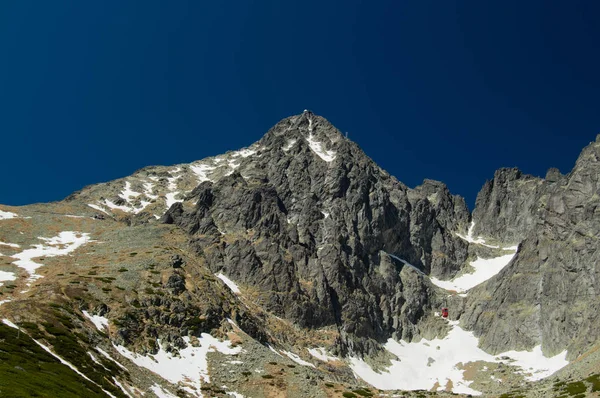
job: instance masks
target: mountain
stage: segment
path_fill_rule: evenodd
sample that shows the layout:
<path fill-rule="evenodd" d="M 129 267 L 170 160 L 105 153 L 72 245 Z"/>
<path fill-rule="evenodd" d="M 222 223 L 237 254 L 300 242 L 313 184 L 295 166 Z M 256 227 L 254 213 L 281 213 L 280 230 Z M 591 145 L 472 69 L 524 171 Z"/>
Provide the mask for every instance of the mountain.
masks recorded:
<path fill-rule="evenodd" d="M 380 168 L 357 146 L 323 118 L 307 111 L 280 121 L 251 147 L 186 164 L 146 167 L 125 178 L 86 187 L 60 202 L 0 208 L 0 317 L 5 323 L 0 325 L 0 391 L 10 391 L 11 396 L 142 396 L 375 396 L 401 392 L 407 396 L 466 394 L 559 394 L 576 389 L 597 390 L 597 319 L 595 315 L 599 218 L 595 213 L 598 200 L 598 141 L 585 148 L 571 173 L 564 175 L 551 169 L 545 179 L 525 175 L 516 169 L 500 169 L 482 188 L 471 216 L 463 197 L 452 195 L 444 183 L 428 180 L 411 189 Z M 441 308 L 448 308 L 448 319 L 441 315 Z M 543 379 L 562 368 L 554 379 Z"/>

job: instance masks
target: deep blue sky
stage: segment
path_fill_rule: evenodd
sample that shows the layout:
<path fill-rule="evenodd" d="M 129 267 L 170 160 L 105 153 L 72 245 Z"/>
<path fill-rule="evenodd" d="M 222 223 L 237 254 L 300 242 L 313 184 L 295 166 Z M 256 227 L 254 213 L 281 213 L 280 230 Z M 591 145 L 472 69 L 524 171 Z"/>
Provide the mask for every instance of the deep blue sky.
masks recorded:
<path fill-rule="evenodd" d="M 255 1 L 27 1 L 0 1 L 0 203 L 13 205 L 58 200 L 83 186 L 125 176 L 146 165 L 188 162 L 246 146 L 259 139 L 275 122 L 308 108 L 325 117 L 356 141 L 377 163 L 411 187 L 429 178 L 445 181 L 452 192 L 464 195 L 471 206 L 481 185 L 501 166 L 517 166 L 528 173 L 542 176 L 553 165 L 565 173 L 571 169 L 581 149 L 600 133 L 600 2 L 488 1 Z"/>

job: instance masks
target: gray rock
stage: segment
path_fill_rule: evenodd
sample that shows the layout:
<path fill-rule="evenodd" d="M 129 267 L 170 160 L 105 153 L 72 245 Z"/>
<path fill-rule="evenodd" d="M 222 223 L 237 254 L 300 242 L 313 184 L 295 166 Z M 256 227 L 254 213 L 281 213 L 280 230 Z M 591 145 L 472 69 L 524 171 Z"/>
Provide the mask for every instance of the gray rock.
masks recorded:
<path fill-rule="evenodd" d="M 467 244 L 454 234 L 467 228 L 469 214 L 463 199 L 450 193 L 444 184 L 427 179 L 421 187 L 411 190 L 383 171 L 353 143 L 345 138 L 326 119 L 306 113 L 282 120 L 259 141 L 260 154 L 243 159 L 235 172 L 213 183 L 205 181 L 190 193 L 184 204 L 174 204 L 162 218 L 161 222 L 177 224 L 189 233 L 191 242 L 214 272 L 222 272 L 237 282 L 257 288 L 267 309 L 304 327 L 315 328 L 335 325 L 341 333 L 340 352 L 374 352 L 390 336 L 408 339 L 421 335 L 418 323 L 437 303 L 434 291 L 426 277 L 387 255 L 389 253 L 406 260 L 425 273 L 444 278 L 457 274 L 467 257 Z M 335 158 L 328 163 L 319 154 L 328 150 Z"/>

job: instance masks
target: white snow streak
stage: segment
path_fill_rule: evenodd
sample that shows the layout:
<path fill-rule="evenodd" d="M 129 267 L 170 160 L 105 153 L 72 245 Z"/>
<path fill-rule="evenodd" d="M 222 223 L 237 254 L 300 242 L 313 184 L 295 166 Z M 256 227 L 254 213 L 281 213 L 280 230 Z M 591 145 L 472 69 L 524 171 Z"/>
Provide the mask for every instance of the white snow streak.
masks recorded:
<path fill-rule="evenodd" d="M 8 243 L 2 242 L 0 240 L 0 245 L 2 245 L 14 248 L 19 248 L 20 246 L 20 245 L 12 243 Z"/>
<path fill-rule="evenodd" d="M 466 236 L 456 233 L 457 236 L 466 241 L 470 243 L 473 243 L 481 245 L 490 248 L 500 248 L 499 246 L 486 244 L 484 239 L 481 237 L 474 238 L 473 235 L 473 231 L 475 224 L 473 220 L 470 225 Z"/>
<path fill-rule="evenodd" d="M 108 328 L 109 323 L 107 318 L 101 316 L 88 314 L 90 313 L 86 312 L 85 310 L 81 312 L 95 325 L 98 330 L 103 331 Z"/>
<path fill-rule="evenodd" d="M 172 176 L 167 179 L 168 183 L 168 188 L 170 192 L 166 194 L 165 199 L 166 197 L 166 203 L 167 209 L 171 207 L 173 204 L 177 202 L 181 202 L 181 200 L 174 199 L 176 198 L 174 197 L 180 193 L 176 191 L 177 187 L 176 182 L 179 177 L 180 176 L 174 176 L 171 174 Z M 173 173 L 177 173 L 181 170 L 180 168 L 176 168 L 176 169 L 171 172 Z"/>
<path fill-rule="evenodd" d="M 60 361 L 62 364 L 67 366 L 76 373 L 88 381 L 101 388 L 104 393 L 113 398 L 117 398 L 109 392 L 105 390 L 99 385 L 90 379 L 84 374 L 77 369 L 74 365 L 64 359 L 53 352 L 52 352 L 50 348 L 44 345 L 37 340 L 33 339 L 33 341 L 37 344 L 43 349 Z"/>
<path fill-rule="evenodd" d="M 450 322 L 452 329 L 444 339 L 423 340 L 419 342 L 407 343 L 389 339 L 385 346 L 386 350 L 397 356 L 399 360 L 392 360 L 391 366 L 381 373 L 375 372 L 366 362 L 356 357 L 350 358 L 350 366 L 356 375 L 379 389 L 400 389 L 404 390 L 431 389 L 436 383 L 440 385 L 439 389 L 443 389 L 449 379 L 453 385 L 453 392 L 476 395 L 481 394 L 470 388 L 469 382 L 464 380 L 463 376 L 464 370 L 458 369 L 457 365 L 477 361 L 500 362 L 499 357 L 508 356 L 514 361 L 510 364 L 520 367 L 528 380 L 538 380 L 548 376 L 568 364 L 566 360 L 566 351 L 552 358 L 547 358 L 542 355 L 540 346 L 534 348 L 532 352 L 522 351 L 512 351 L 493 356 L 478 348 L 478 340 L 473 333 L 464 330 L 458 326 L 458 321 Z"/>
<path fill-rule="evenodd" d="M 340 359 L 334 356 L 329 355 L 324 347 L 317 347 L 319 348 L 307 349 L 310 354 L 316 358 L 324 362 L 335 361 L 339 361 Z"/>
<path fill-rule="evenodd" d="M 422 271 L 418 268 L 405 260 L 394 255 L 386 252 L 383 252 L 386 254 L 394 259 L 395 259 L 410 267 L 415 270 L 419 273 L 423 275 L 424 275 L 423 271 Z"/>
<path fill-rule="evenodd" d="M 109 212 L 108 212 L 103 208 L 95 204 L 86 204 L 90 207 L 94 209 L 102 212 L 108 215 L 109 215 Z"/>
<path fill-rule="evenodd" d="M 118 196 L 122 198 L 128 202 L 133 198 L 134 198 L 140 195 L 141 194 L 132 190 L 131 189 L 131 184 L 129 181 L 125 181 L 125 186 L 121 193 Z"/>
<path fill-rule="evenodd" d="M 288 351 L 282 351 L 284 350 L 280 351 L 293 361 L 301 365 L 315 368 L 315 365 L 302 359 L 296 354 Z"/>
<path fill-rule="evenodd" d="M 313 135 L 311 134 L 307 137 L 307 141 L 312 151 L 316 154 L 322 159 L 327 162 L 331 162 L 335 159 L 336 151 L 327 150 L 323 149 L 323 144 L 320 142 L 315 140 Z"/>
<path fill-rule="evenodd" d="M 4 320 L 3 318 L 3 323 L 12 328 L 20 330 L 19 327 L 9 320 L 5 318 Z"/>
<path fill-rule="evenodd" d="M 290 150 L 295 144 L 297 141 L 297 139 L 290 139 L 284 146 L 282 149 L 286 152 Z"/>
<path fill-rule="evenodd" d="M 112 377 L 115 384 L 122 390 L 124 394 L 130 398 L 134 398 L 125 388 L 114 376 Z"/>
<path fill-rule="evenodd" d="M 237 151 L 232 154 L 231 156 L 235 157 L 239 157 L 240 156 L 244 158 L 248 157 L 257 153 L 256 149 L 244 148 L 242 149 Z"/>
<path fill-rule="evenodd" d="M 214 274 L 220 279 L 229 287 L 232 292 L 236 294 L 240 294 L 241 292 L 237 284 L 223 274 L 222 273 Z"/>
<path fill-rule="evenodd" d="M 143 184 L 144 190 L 144 194 L 149 198 L 153 200 L 157 199 L 158 197 L 159 196 L 152 193 L 153 191 L 154 184 L 152 183 L 147 182 Z"/>
<path fill-rule="evenodd" d="M 156 384 L 150 387 L 150 388 L 155 395 L 159 398 L 177 398 L 177 397 L 161 387 L 160 385 Z"/>
<path fill-rule="evenodd" d="M 120 363 L 117 361 L 105 351 L 98 347 L 95 347 L 96 350 L 105 357 L 110 360 L 116 364 L 124 370 L 128 371 L 128 369 Z"/>
<path fill-rule="evenodd" d="M 270 345 L 267 344 L 268 348 L 277 355 L 281 357 L 284 357 L 281 354 Z"/>
<path fill-rule="evenodd" d="M 208 177 L 208 173 L 214 170 L 215 168 L 216 167 L 204 164 L 200 164 L 198 165 L 192 165 L 190 166 L 191 170 L 195 173 L 198 179 L 198 182 L 201 183 L 207 181 L 213 181 Z"/>

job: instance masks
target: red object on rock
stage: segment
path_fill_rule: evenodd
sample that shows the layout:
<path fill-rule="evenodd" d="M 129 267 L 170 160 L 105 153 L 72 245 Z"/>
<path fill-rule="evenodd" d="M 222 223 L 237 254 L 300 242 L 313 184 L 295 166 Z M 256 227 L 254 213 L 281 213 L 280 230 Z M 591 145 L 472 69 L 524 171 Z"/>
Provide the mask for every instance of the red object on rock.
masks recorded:
<path fill-rule="evenodd" d="M 442 308 L 442 312 L 441 313 L 443 318 L 447 318 L 448 316 L 448 308 Z"/>

